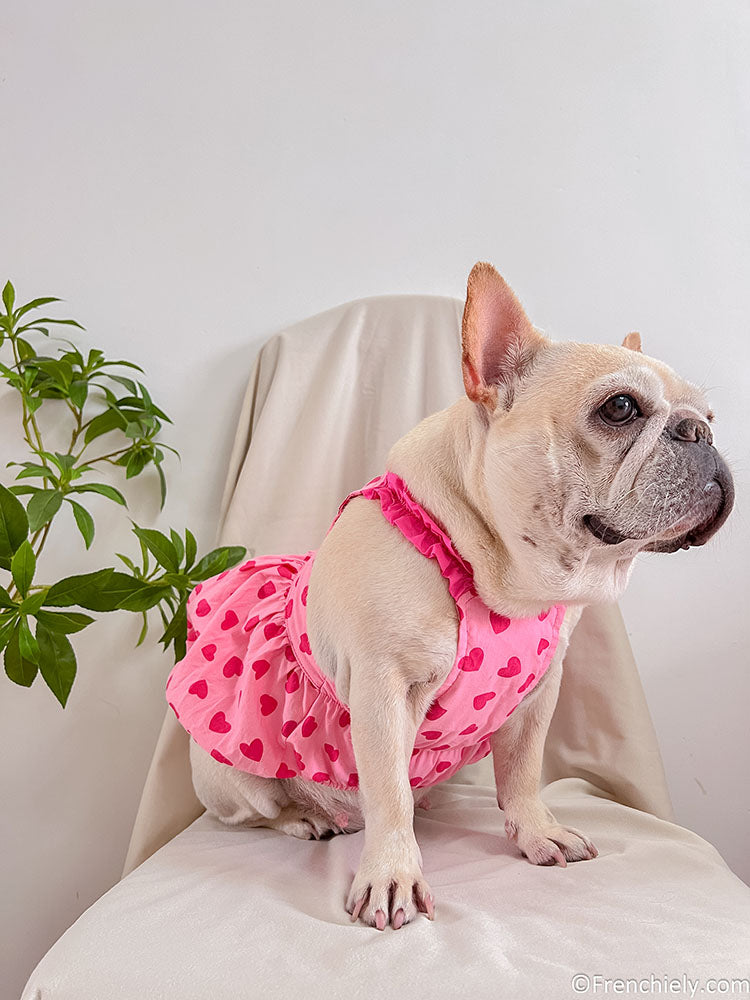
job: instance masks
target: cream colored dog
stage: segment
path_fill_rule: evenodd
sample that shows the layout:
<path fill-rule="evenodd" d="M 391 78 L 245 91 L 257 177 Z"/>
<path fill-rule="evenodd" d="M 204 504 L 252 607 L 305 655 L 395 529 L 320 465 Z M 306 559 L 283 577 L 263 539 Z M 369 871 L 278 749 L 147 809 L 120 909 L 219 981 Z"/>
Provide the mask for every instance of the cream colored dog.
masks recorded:
<path fill-rule="evenodd" d="M 704 543 L 727 518 L 733 503 L 732 477 L 712 443 L 712 414 L 701 391 L 661 363 L 640 353 L 639 334 L 628 334 L 622 347 L 551 342 L 533 327 L 510 288 L 490 264 L 476 264 L 469 278 L 462 333 L 465 398 L 425 420 L 392 447 L 387 463 L 451 537 L 457 550 L 473 566 L 476 591 L 491 610 L 517 617 L 532 616 L 558 602 L 567 607 L 555 656 L 543 679 L 491 739 L 498 803 L 504 812 L 506 833 L 531 862 L 542 865 L 590 859 L 598 852 L 583 833 L 560 825 L 539 798 L 543 745 L 557 698 L 567 643 L 585 604 L 617 600 L 626 585 L 638 552 L 674 550 Z M 360 789 L 341 791 L 298 778 L 282 780 L 261 778 L 221 765 L 191 742 L 194 786 L 205 807 L 228 822 L 270 826 L 303 838 L 339 830 L 341 813 L 347 813 L 349 830 L 364 828 L 364 848 L 346 903 L 351 916 L 382 929 L 389 921 L 396 929 L 422 911 L 433 917 L 434 901 L 421 869 L 421 857 L 413 829 L 414 804 L 426 790 L 411 789 L 407 767 L 416 732 L 455 659 L 458 624 L 455 604 L 434 561 L 425 558 L 384 519 L 378 505 L 358 497 L 349 504 L 318 550 L 310 581 L 307 618 L 312 654 L 349 708 Z"/>

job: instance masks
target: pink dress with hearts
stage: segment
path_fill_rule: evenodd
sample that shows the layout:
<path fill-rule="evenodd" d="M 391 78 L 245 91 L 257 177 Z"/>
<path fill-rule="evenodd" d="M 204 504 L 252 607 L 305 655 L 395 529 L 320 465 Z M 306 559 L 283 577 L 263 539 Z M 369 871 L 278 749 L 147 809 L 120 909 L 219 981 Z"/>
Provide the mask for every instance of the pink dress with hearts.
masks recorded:
<path fill-rule="evenodd" d="M 306 629 L 308 582 L 315 553 L 254 558 L 195 587 L 188 600 L 188 640 L 186 657 L 174 667 L 167 682 L 167 699 L 177 718 L 194 739 L 219 762 L 263 777 L 288 778 L 297 776 L 339 788 L 357 788 L 358 780 L 347 708 L 313 658 Z M 353 497 L 362 496 L 379 503 L 384 517 L 427 558 L 435 559 L 458 609 L 459 627 L 456 657 L 447 679 L 437 693 L 417 733 L 410 764 L 411 786 L 426 787 L 450 777 L 460 768 L 489 754 L 491 736 L 546 673 L 554 653 L 565 608 L 558 604 L 535 618 L 511 619 L 491 611 L 475 592 L 471 567 L 455 549 L 448 535 L 412 497 L 402 479 L 389 471 L 346 498 L 338 514 Z"/>

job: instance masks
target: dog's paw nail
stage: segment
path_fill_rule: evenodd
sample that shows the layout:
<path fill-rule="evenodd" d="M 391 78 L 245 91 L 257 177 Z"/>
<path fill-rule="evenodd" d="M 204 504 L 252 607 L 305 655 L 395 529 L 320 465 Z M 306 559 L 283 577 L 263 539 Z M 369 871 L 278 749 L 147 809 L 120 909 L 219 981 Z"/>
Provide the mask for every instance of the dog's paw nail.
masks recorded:
<path fill-rule="evenodd" d="M 365 897 L 363 896 L 357 901 L 351 914 L 351 922 L 356 922 L 358 919 L 363 906 L 365 901 Z"/>
<path fill-rule="evenodd" d="M 400 907 L 396 912 L 393 918 L 392 925 L 394 929 L 399 929 L 403 925 L 405 917 L 404 910 Z"/>
<path fill-rule="evenodd" d="M 375 916 L 376 922 L 376 926 L 379 931 L 384 931 L 386 924 L 386 916 L 383 910 L 378 909 Z"/>

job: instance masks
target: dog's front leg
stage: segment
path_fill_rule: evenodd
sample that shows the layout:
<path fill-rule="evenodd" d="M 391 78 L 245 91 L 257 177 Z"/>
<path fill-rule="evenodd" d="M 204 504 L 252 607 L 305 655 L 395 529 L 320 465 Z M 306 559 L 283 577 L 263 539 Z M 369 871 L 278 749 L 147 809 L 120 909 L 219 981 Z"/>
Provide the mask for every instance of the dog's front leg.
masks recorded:
<path fill-rule="evenodd" d="M 541 799 L 539 793 L 544 744 L 558 695 L 562 671 L 562 658 L 561 654 L 531 695 L 523 701 L 491 739 L 498 804 L 505 814 L 505 829 L 508 836 L 532 863 L 540 865 L 558 864 L 565 866 L 567 862 L 592 859 L 599 853 L 592 843 L 580 831 L 560 825 Z"/>
<path fill-rule="evenodd" d="M 365 819 L 364 844 L 359 866 L 348 895 L 347 908 L 353 920 L 359 919 L 382 930 L 389 922 L 396 929 L 413 919 L 420 910 L 433 919 L 435 902 L 421 871 L 421 855 L 413 830 L 414 804 L 409 779 L 409 763 L 419 722 L 417 718 L 418 706 L 410 703 L 409 686 L 397 664 L 374 670 L 358 670 L 353 665 L 349 701 L 352 740 L 357 766 L 363 814 Z"/>

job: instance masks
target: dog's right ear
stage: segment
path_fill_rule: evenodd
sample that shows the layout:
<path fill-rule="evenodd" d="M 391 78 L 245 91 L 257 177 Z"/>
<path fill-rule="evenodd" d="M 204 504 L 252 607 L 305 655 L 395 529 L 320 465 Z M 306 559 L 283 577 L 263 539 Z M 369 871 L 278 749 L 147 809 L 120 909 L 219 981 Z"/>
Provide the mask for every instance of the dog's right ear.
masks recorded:
<path fill-rule="evenodd" d="M 473 267 L 468 279 L 467 294 L 462 323 L 462 364 L 464 387 L 469 398 L 493 411 L 498 403 L 499 390 L 510 389 L 514 380 L 520 377 L 545 339 L 533 326 L 513 291 L 491 264 L 480 262 Z M 506 401 L 513 398 L 511 392 L 505 394 Z"/>

